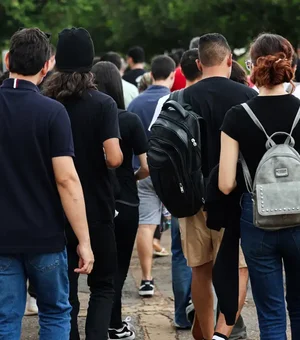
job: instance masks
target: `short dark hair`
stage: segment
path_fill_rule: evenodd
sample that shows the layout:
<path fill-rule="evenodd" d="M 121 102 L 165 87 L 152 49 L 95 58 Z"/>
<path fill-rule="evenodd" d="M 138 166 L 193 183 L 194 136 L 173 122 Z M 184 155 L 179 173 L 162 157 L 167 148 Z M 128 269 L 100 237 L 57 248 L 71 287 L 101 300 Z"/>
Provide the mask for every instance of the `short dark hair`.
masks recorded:
<path fill-rule="evenodd" d="M 199 57 L 198 54 L 198 50 L 199 49 L 195 48 L 185 52 L 182 57 L 180 62 L 182 71 L 183 74 L 188 81 L 193 81 L 201 77 L 202 73 L 198 68 L 196 61 Z"/>
<path fill-rule="evenodd" d="M 9 58 L 9 72 L 15 73 L 26 76 L 32 76 L 37 74 L 41 71 L 45 64 L 50 58 L 50 44 L 47 35 L 38 28 L 29 28 L 27 29 L 22 29 L 16 32 L 12 37 L 10 41 Z"/>
<path fill-rule="evenodd" d="M 118 69 L 113 63 L 105 61 L 101 61 L 93 66 L 92 71 L 95 76 L 95 82 L 99 91 L 105 93 L 114 99 L 119 109 L 125 109 L 122 81 L 121 76 Z"/>
<path fill-rule="evenodd" d="M 93 65 L 94 65 L 99 62 L 101 61 L 101 57 L 97 56 L 95 56 L 93 60 Z"/>
<path fill-rule="evenodd" d="M 128 52 L 127 51 L 127 56 L 132 58 L 132 59 L 135 64 L 140 63 L 146 62 L 145 61 L 145 53 L 143 48 L 139 46 L 135 46 L 131 48 L 130 48 Z"/>
<path fill-rule="evenodd" d="M 57 55 L 56 54 L 56 47 L 52 44 L 50 44 L 50 57 Z"/>
<path fill-rule="evenodd" d="M 232 69 L 230 79 L 236 82 L 249 86 L 249 83 L 248 83 L 246 71 L 244 69 L 237 61 L 233 60 L 232 67 Z"/>
<path fill-rule="evenodd" d="M 199 57 L 201 64 L 208 67 L 220 65 L 224 60 L 227 55 L 231 53 L 230 47 L 225 37 L 218 33 L 209 33 L 200 37 L 199 42 Z"/>
<path fill-rule="evenodd" d="M 199 45 L 199 41 L 200 37 L 194 37 L 190 42 L 189 49 L 192 49 L 197 48 L 198 50 Z"/>
<path fill-rule="evenodd" d="M 183 55 L 184 51 L 183 49 L 177 49 L 176 51 L 169 54 L 169 55 L 174 61 L 176 65 L 176 67 L 178 67 L 180 63 L 180 61 Z"/>
<path fill-rule="evenodd" d="M 173 59 L 166 55 L 161 55 L 156 57 L 152 60 L 151 67 L 151 72 L 154 80 L 163 80 L 167 79 L 170 75 L 170 73 L 174 71 L 176 67 L 175 63 Z"/>
<path fill-rule="evenodd" d="M 121 70 L 122 66 L 122 61 L 121 57 L 118 53 L 114 52 L 108 52 L 101 57 L 100 61 L 104 61 L 113 63 L 118 69 L 119 70 Z"/>

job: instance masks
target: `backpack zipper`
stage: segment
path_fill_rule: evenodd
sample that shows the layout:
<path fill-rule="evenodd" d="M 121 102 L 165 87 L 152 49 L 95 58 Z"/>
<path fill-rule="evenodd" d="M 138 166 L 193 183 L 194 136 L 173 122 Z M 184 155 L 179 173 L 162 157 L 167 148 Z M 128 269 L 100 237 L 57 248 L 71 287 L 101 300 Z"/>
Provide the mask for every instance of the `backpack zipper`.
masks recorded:
<path fill-rule="evenodd" d="M 175 124 L 180 125 L 183 130 L 189 135 L 190 138 L 191 136 L 191 142 L 193 138 L 196 144 L 196 141 L 194 137 L 186 127 L 185 125 L 175 120 L 174 120 L 166 115 L 162 114 L 161 113 L 160 117 L 165 119 Z M 200 128 L 198 120 L 197 122 L 197 127 L 200 132 Z M 195 146 L 197 146 L 197 143 L 196 145 L 192 144 Z M 194 118 L 196 117 L 194 116 L 193 116 Z M 156 122 L 155 124 L 157 124 Z"/>
<path fill-rule="evenodd" d="M 182 180 L 180 176 L 176 170 L 175 171 L 175 172 L 179 186 L 180 191 L 183 195 L 185 192 L 184 187 L 182 183 Z M 164 154 L 167 155 L 167 156 L 171 162 L 174 168 L 175 169 L 176 169 L 176 165 L 175 165 L 173 160 L 167 152 L 163 150 L 159 149 L 155 147 L 152 147 L 152 149 Z"/>

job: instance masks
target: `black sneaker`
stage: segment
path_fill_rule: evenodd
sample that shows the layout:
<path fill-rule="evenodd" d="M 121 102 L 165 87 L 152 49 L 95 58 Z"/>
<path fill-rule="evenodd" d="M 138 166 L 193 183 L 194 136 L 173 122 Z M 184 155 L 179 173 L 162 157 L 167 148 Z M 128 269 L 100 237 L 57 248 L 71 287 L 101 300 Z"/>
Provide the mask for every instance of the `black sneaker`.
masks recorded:
<path fill-rule="evenodd" d="M 121 329 L 109 329 L 108 331 L 110 340 L 134 340 L 135 338 L 135 332 L 131 330 L 126 326 L 125 326 Z"/>
<path fill-rule="evenodd" d="M 154 280 L 142 280 L 141 283 L 139 290 L 139 295 L 145 297 L 150 297 L 154 295 Z"/>

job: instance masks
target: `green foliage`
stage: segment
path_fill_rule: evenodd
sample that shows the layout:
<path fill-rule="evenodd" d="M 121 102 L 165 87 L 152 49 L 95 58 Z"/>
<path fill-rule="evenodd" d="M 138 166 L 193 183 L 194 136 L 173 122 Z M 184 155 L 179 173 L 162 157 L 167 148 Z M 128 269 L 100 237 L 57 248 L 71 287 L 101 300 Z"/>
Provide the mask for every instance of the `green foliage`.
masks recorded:
<path fill-rule="evenodd" d="M 65 27 L 74 26 L 82 26 L 89 30 L 94 40 L 97 54 L 111 49 L 124 53 L 131 45 L 142 45 L 149 55 L 180 47 L 187 47 L 191 38 L 212 31 L 217 31 L 224 34 L 233 48 L 246 46 L 256 36 L 263 31 L 275 32 L 286 36 L 294 45 L 300 41 L 300 0 L 263 0 L 257 1 L 247 0 L 130 0 L 1 0 L 0 9 L 0 46 L 4 45 L 8 40 L 11 34 L 20 27 L 38 26 L 44 31 L 52 33 L 54 44 L 60 30 Z"/>

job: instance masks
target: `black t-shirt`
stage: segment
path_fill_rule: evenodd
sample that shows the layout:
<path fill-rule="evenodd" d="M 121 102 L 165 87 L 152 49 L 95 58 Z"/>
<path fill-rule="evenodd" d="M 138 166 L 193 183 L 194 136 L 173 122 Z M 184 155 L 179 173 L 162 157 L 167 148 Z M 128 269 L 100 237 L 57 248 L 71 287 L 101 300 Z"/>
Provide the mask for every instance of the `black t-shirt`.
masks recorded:
<path fill-rule="evenodd" d="M 49 253 L 62 251 L 65 246 L 65 236 L 64 232 L 65 218 L 55 180 L 52 162 L 52 158 L 63 156 L 74 156 L 74 151 L 71 126 L 68 115 L 63 105 L 40 94 L 38 87 L 28 81 L 16 79 L 6 79 L 0 89 L 0 157 L 1 161 L 0 172 L 0 214 L 1 218 L 0 235 L 0 253 Z"/>
<path fill-rule="evenodd" d="M 119 110 L 119 120 L 121 137 L 122 139 L 120 143 L 124 158 L 123 163 L 120 167 L 116 169 L 116 174 L 120 187 L 120 193 L 117 202 L 133 206 L 139 206 L 139 198 L 138 198 L 136 182 L 133 169 L 132 162 L 133 155 L 140 155 L 148 151 L 148 140 L 141 121 L 137 115 L 124 110 Z"/>
<path fill-rule="evenodd" d="M 134 70 L 130 70 L 123 75 L 123 79 L 136 86 L 137 88 L 141 77 L 143 76 L 146 71 L 143 69 L 132 69 Z"/>
<path fill-rule="evenodd" d="M 245 159 L 251 175 L 253 179 L 258 165 L 266 151 L 265 145 L 267 140 L 265 134 L 259 129 L 248 115 L 242 106 L 238 105 L 229 110 L 226 115 L 221 130 L 229 136 L 239 142 L 240 149 Z M 279 96 L 259 96 L 247 102 L 250 107 L 261 123 L 269 136 L 276 132 L 282 131 L 285 132 L 290 132 L 294 120 L 300 105 L 300 100 L 292 95 L 283 95 Z M 300 125 L 299 122 L 292 134 L 296 142 L 295 149 L 300 153 Z M 281 143 L 287 138 L 283 136 L 278 136 L 273 140 L 278 143 Z"/>
<path fill-rule="evenodd" d="M 114 210 L 115 206 L 113 189 L 105 159 L 103 148 L 103 142 L 111 138 L 120 138 L 118 119 L 118 112 L 116 104 L 112 98 L 96 90 L 90 90 L 85 92 L 81 98 L 77 97 L 73 97 L 65 100 L 64 104 L 69 114 L 72 127 L 76 157 L 74 161 L 83 189 L 85 199 L 88 223 L 99 222 L 106 224 L 112 223 L 114 218 Z"/>
<path fill-rule="evenodd" d="M 223 122 L 226 112 L 232 107 L 247 101 L 258 94 L 257 92 L 244 85 L 235 82 L 229 79 L 222 77 L 210 77 L 202 80 L 184 91 L 184 100 L 192 106 L 194 112 L 201 116 L 205 122 L 205 127 L 203 127 L 202 132 L 203 172 L 205 177 L 207 177 L 212 169 L 219 163 L 220 149 L 220 128 Z"/>

